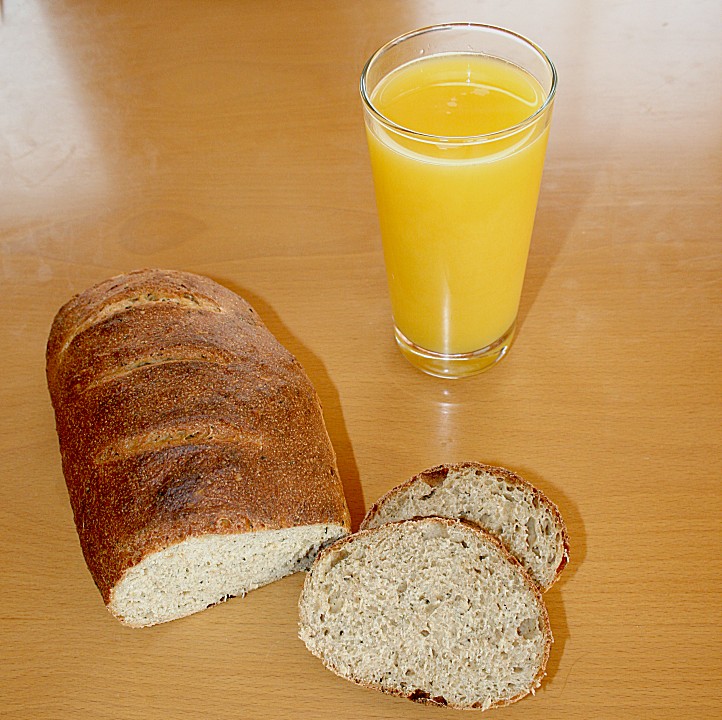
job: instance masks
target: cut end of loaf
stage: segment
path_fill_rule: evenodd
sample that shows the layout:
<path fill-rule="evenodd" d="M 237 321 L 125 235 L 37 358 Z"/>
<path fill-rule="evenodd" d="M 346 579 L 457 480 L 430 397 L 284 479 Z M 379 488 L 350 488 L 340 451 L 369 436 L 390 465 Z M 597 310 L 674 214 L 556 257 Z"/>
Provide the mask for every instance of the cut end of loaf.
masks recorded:
<path fill-rule="evenodd" d="M 124 624 L 131 627 L 144 627 L 177 619 L 200 611 L 233 597 L 242 596 L 255 589 L 298 571 L 308 569 L 321 548 L 345 534 L 347 529 L 339 525 L 311 525 L 286 529 L 237 534 L 208 534 L 190 538 L 147 556 L 141 562 L 127 570 L 112 591 L 107 609 Z"/>
<path fill-rule="evenodd" d="M 340 540 L 320 554 L 306 579 L 300 602 L 300 636 L 310 651 L 332 671 L 359 684 L 416 701 L 464 709 L 487 709 L 513 703 L 538 688 L 544 673 L 552 640 L 548 616 L 539 590 L 528 575 L 493 536 L 463 522 L 439 518 L 427 518 L 387 524 Z"/>

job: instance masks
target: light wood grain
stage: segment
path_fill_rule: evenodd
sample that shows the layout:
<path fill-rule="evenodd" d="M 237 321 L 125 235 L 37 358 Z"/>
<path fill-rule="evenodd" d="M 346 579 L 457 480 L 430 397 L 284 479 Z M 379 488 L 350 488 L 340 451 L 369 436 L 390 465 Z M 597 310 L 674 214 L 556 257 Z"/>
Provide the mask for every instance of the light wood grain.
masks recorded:
<path fill-rule="evenodd" d="M 717 2 L 422 2 L 80 2 L 3 2 L 0 47 L 0 337 L 4 365 L 0 404 L 0 718 L 23 719 L 310 718 L 431 718 L 444 712 L 360 689 L 328 673 L 296 637 L 296 603 L 303 578 L 297 575 L 185 620 L 138 632 L 122 628 L 105 610 L 81 557 L 66 493 L 44 375 L 44 347 L 53 314 L 72 294 L 116 272 L 144 266 L 166 266 L 208 274 L 251 300 L 274 333 L 303 362 L 322 399 L 355 523 L 381 493 L 424 468 L 443 461 L 474 459 L 509 466 L 543 488 L 558 503 L 569 525 L 573 557 L 562 581 L 546 595 L 556 638 L 547 679 L 537 696 L 488 716 L 514 718 L 717 718 L 722 713 L 720 415 L 722 166 L 720 152 L 722 36 Z M 428 378 L 407 365 L 395 348 L 357 86 L 361 65 L 378 44 L 413 27 L 459 18 L 501 24 L 537 39 L 558 64 L 560 85 L 521 313 L 520 334 L 509 358 L 486 375 L 456 383 Z"/>

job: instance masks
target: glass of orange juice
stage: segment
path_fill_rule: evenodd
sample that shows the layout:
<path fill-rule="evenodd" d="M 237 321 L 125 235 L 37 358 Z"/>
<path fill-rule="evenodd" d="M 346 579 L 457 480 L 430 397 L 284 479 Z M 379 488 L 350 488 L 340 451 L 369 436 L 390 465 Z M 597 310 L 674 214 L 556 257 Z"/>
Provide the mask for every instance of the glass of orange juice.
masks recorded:
<path fill-rule="evenodd" d="M 411 364 L 432 375 L 453 378 L 470 376 L 490 368 L 507 353 L 513 338 L 537 203 L 556 86 L 556 71 L 550 59 L 535 43 L 511 31 L 480 24 L 454 23 L 419 29 L 387 43 L 371 56 L 361 73 L 361 92 L 397 343 Z"/>

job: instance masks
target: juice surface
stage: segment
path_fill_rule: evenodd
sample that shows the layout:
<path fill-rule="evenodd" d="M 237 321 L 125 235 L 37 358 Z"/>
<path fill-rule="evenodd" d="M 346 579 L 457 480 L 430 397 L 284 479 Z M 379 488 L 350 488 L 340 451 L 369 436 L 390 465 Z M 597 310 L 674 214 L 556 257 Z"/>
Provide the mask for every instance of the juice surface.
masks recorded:
<path fill-rule="evenodd" d="M 409 340 L 425 349 L 442 353 L 465 353 L 480 350 L 500 338 L 513 324 L 517 314 L 542 171 L 548 128 L 547 116 L 511 134 L 506 133 L 485 142 L 446 142 L 431 138 L 421 139 L 392 131 L 375 122 L 368 124 L 369 144 L 395 325 Z M 398 126 L 428 135 L 459 138 L 499 132 L 524 122 L 544 103 L 544 91 L 534 78 L 514 65 L 478 54 L 448 54 L 418 59 L 392 72 L 377 85 L 371 99 L 378 111 Z"/>

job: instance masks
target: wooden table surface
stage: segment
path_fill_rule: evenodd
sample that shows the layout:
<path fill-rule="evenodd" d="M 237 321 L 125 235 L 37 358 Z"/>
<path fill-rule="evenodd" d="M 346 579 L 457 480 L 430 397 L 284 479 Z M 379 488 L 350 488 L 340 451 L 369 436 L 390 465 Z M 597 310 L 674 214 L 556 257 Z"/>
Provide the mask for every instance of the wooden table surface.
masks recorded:
<path fill-rule="evenodd" d="M 717 2 L 502 2 L 253 2 L 5 0 L 0 29 L 0 341 L 3 359 L 0 411 L 0 719 L 292 718 L 302 720 L 451 718 L 455 711 L 425 707 L 356 687 L 326 671 L 298 640 L 296 604 L 303 576 L 291 577 L 195 616 L 146 630 L 126 630 L 107 613 L 84 565 L 70 511 L 44 375 L 44 346 L 54 313 L 73 293 L 118 272 L 150 265 L 205 273 L 248 298 L 278 338 L 301 360 L 321 396 L 355 524 L 378 495 L 416 472 L 440 462 L 473 459 L 510 467 L 542 487 L 561 509 L 572 537 L 571 565 L 546 598 L 556 639 L 544 685 L 537 695 L 485 718 L 717 718 L 722 714 L 720 421 L 722 328 L 721 112 L 722 20 Z M 471 20 L 508 26 L 539 41 L 557 63 L 560 81 L 516 344 L 508 358 L 487 374 L 457 382 L 429 378 L 408 365 L 395 348 L 357 82 L 364 60 L 382 42 L 409 29 L 446 20 Z"/>

